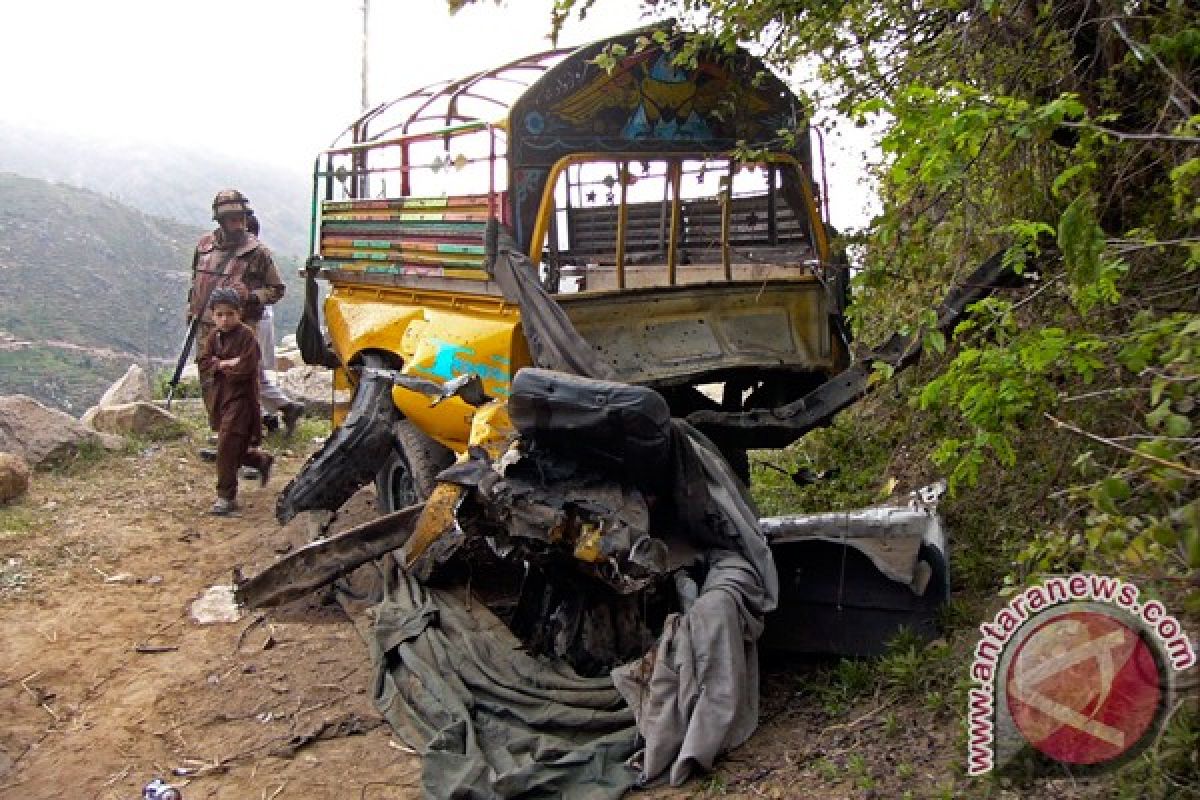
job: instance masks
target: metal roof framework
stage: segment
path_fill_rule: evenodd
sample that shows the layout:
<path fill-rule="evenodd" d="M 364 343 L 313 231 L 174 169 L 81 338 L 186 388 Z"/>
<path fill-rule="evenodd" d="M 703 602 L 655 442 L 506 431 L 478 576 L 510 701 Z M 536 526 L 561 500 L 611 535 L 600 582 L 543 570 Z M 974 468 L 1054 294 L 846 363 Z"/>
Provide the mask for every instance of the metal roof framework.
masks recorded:
<path fill-rule="evenodd" d="M 501 66 L 478 72 L 456 80 L 439 81 L 378 105 L 365 113 L 340 134 L 332 148 L 423 134 L 435 134 L 446 129 L 474 123 L 491 124 L 504 127 L 507 122 L 508 111 L 521 95 L 547 72 L 574 52 L 577 48 L 561 48 L 523 57 Z"/>

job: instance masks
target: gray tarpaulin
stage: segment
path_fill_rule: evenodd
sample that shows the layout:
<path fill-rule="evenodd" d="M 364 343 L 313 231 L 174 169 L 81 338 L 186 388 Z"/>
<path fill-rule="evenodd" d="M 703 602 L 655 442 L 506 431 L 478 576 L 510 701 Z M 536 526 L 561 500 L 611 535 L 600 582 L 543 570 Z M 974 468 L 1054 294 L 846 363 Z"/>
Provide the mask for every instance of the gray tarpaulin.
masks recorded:
<path fill-rule="evenodd" d="M 695 766 L 709 769 L 718 755 L 746 740 L 758 724 L 758 682 L 756 645 L 764 614 L 776 606 L 779 586 L 774 564 L 748 497 L 711 441 L 678 419 L 674 421 L 675 501 L 689 542 L 705 550 L 708 569 L 697 597 L 686 601 L 683 613 L 670 616 L 657 643 L 644 658 L 614 670 L 611 677 L 581 678 L 564 665 L 530 656 L 505 626 L 486 609 L 455 594 L 425 588 L 401 571 L 376 610 L 370 641 L 376 669 L 376 701 L 383 714 L 423 755 L 423 785 L 427 796 L 486 798 L 529 797 L 614 798 L 635 784 L 669 778 L 674 785 L 686 780 Z M 507 298 L 521 305 L 523 328 L 539 367 L 606 379 L 612 373 L 537 282 L 533 265 L 501 234 L 491 268 Z"/>
<path fill-rule="evenodd" d="M 592 378 L 611 380 L 615 377 L 612 368 L 577 332 L 561 306 L 546 292 L 537 279 L 537 269 L 524 254 L 520 252 L 511 236 L 500 229 L 493 219 L 487 233 L 489 255 L 494 254 L 488 266 L 506 300 L 520 306 L 522 328 L 535 366 Z"/>
<path fill-rule="evenodd" d="M 641 760 L 643 781 L 666 773 L 674 786 L 685 782 L 695 765 L 708 771 L 717 755 L 743 743 L 756 729 L 758 718 L 758 667 L 755 643 L 762 630 L 763 593 L 754 570 L 742 555 L 727 551 L 709 551 L 710 567 L 697 600 L 685 614 L 669 616 L 655 648 L 639 661 L 618 668 L 611 673 L 617 687 L 633 709 L 646 745 Z"/>
<path fill-rule="evenodd" d="M 565 666 L 531 657 L 504 624 L 477 601 L 468 605 L 458 594 L 423 588 L 415 579 L 398 571 L 398 579 L 378 608 L 368 641 L 376 668 L 375 699 L 378 707 L 399 734 L 422 753 L 424 794 L 433 798 L 504 798 L 509 797 L 602 799 L 619 797 L 634 784 L 638 774 L 624 764 L 638 747 L 633 714 L 608 678 L 581 678 Z"/>

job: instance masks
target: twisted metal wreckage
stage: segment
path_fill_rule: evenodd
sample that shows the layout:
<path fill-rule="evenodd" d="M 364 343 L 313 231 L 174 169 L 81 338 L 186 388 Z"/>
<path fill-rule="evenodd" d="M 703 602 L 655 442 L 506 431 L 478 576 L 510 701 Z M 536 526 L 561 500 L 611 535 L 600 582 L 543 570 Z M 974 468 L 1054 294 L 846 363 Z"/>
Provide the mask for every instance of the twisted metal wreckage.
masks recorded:
<path fill-rule="evenodd" d="M 758 719 L 757 643 L 769 618 L 768 641 L 797 649 L 871 653 L 900 623 L 931 633 L 934 611 L 948 594 L 945 541 L 936 513 L 936 492 L 916 496 L 910 504 L 834 514 L 758 519 L 742 485 L 713 443 L 686 420 L 674 419 L 655 390 L 603 380 L 608 371 L 538 282 L 527 258 L 493 228 L 488 266 L 510 301 L 520 305 L 535 363 L 557 369 L 527 368 L 517 373 L 507 403 L 486 398 L 476 378 L 439 385 L 366 365 L 361 380 L 421 392 L 436 404 L 452 394 L 475 406 L 468 452 L 443 472 L 426 503 L 405 508 L 302 548 L 237 586 L 237 599 L 248 607 L 276 606 L 330 583 L 348 610 L 369 606 L 372 624 L 363 629 L 375 668 L 374 697 L 381 714 L 423 755 L 423 788 L 430 797 L 619 796 L 631 787 L 666 779 L 676 786 L 752 735 Z M 282 494 L 276 511 L 281 522 L 315 507 L 336 508 L 366 480 L 369 470 L 321 495 L 307 477 L 353 440 L 360 446 L 395 421 L 388 391 L 361 392 L 349 419 Z M 872 360 L 905 367 L 919 356 L 918 340 L 899 336 L 771 421 L 774 425 L 815 427 L 869 391 Z M 942 304 L 940 328 L 951 329 L 967 305 L 1012 276 L 993 258 Z"/>
<path fill-rule="evenodd" d="M 316 162 L 305 312 L 297 332 L 305 362 L 333 368 L 335 388 L 353 391 L 352 405 L 334 404 L 335 431 L 278 498 L 277 517 L 284 523 L 303 511 L 336 510 L 373 478 L 384 516 L 309 544 L 236 586 L 242 604 L 269 607 L 327 585 L 360 624 L 375 666 L 374 698 L 379 711 L 423 757 L 423 788 L 430 797 L 615 797 L 639 783 L 682 781 L 749 737 L 758 723 L 758 643 L 807 652 L 874 654 L 903 625 L 930 636 L 948 591 L 946 544 L 930 495 L 903 506 L 760 520 L 745 492 L 748 448 L 783 448 L 865 395 L 880 363 L 899 370 L 918 359 L 920 338 L 898 335 L 852 362 L 844 317 L 849 269 L 832 249 L 822 157 L 811 147 L 804 102 L 751 53 L 701 52 L 692 67 L 677 66 L 669 24 L 566 50 L 556 50 L 419 90 L 365 112 Z M 950 332 L 969 305 L 1014 277 L 995 255 L 939 306 L 938 329 Z M 329 282 L 323 325 L 318 313 L 318 277 Z M 719 400 L 701 389 L 723 383 Z"/>

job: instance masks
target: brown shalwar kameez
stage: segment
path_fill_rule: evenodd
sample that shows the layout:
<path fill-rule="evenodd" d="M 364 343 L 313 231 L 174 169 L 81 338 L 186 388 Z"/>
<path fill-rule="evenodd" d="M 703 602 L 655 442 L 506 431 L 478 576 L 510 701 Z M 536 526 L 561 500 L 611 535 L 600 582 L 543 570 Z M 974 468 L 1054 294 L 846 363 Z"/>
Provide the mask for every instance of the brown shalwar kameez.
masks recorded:
<path fill-rule="evenodd" d="M 189 292 L 189 321 L 196 316 L 200 317 L 197 339 L 196 362 L 200 364 L 211 333 L 216 329 L 208 302 L 213 291 L 219 287 L 235 288 L 243 302 L 240 318 L 253 329 L 262 317 L 264 305 L 275 303 L 284 296 L 285 287 L 270 250 L 250 233 L 232 242 L 220 227 L 200 239 L 194 252 L 192 266 L 192 286 Z M 208 379 L 212 376 L 201 370 L 201 388 L 206 410 L 212 410 L 212 388 Z"/>
<path fill-rule="evenodd" d="M 210 427 L 218 433 L 217 460 L 217 497 L 232 501 L 236 499 L 238 466 L 250 466 L 262 471 L 270 468 L 271 456 L 256 447 L 261 441 L 261 419 L 258 378 L 260 355 L 254 331 L 242 322 L 228 334 L 214 329 L 208 339 L 199 363 L 200 372 L 210 377 L 212 389 L 209 416 Z M 235 367 L 217 370 L 217 362 L 237 358 L 238 362 Z"/>

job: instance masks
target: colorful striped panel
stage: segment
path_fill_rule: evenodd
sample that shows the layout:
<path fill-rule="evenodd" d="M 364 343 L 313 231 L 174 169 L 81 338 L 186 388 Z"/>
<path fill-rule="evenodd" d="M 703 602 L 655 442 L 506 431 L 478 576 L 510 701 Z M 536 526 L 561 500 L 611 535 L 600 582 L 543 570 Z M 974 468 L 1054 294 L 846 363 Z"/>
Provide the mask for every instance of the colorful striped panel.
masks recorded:
<path fill-rule="evenodd" d="M 336 212 L 323 215 L 323 221 L 334 222 L 426 222 L 437 221 L 460 222 L 477 222 L 486 223 L 488 217 L 486 210 L 472 211 L 394 211 L 387 210 L 375 212 Z"/>
<path fill-rule="evenodd" d="M 482 241 L 485 224 L 478 222 L 458 222 L 436 221 L 415 222 L 401 221 L 336 221 L 324 220 L 322 224 L 322 234 L 345 235 L 386 235 L 399 238 L 418 236 L 434 238 L 443 237 L 475 237 L 475 241 Z"/>
<path fill-rule="evenodd" d="M 322 206 L 321 251 L 331 269 L 349 272 L 458 278 L 485 280 L 483 235 L 489 214 L 487 194 L 455 197 L 417 197 L 371 200 L 326 201 Z"/>
<path fill-rule="evenodd" d="M 386 250 L 419 251 L 462 254 L 484 254 L 485 248 L 480 244 L 449 243 L 437 241 L 421 241 L 394 239 L 358 239 L 334 236 L 322 236 L 322 248 L 339 249 L 351 248 L 356 249 Z"/>
<path fill-rule="evenodd" d="M 368 264 L 360 262 L 327 261 L 324 266 L 326 270 L 354 273 L 400 275 L 420 277 L 425 276 L 454 278 L 477 281 L 485 281 L 489 279 L 488 275 L 481 270 L 463 269 L 398 264 L 380 265 Z"/>
<path fill-rule="evenodd" d="M 395 262 L 401 259 L 421 264 L 439 265 L 470 268 L 482 268 L 484 255 L 471 255 L 411 252 L 369 251 L 335 248 L 323 249 L 323 255 L 330 258 L 378 262 Z"/>
<path fill-rule="evenodd" d="M 489 195 L 468 195 L 466 196 L 438 197 L 413 197 L 371 200 L 324 201 L 322 207 L 324 211 L 333 212 L 363 210 L 425 208 L 452 208 L 466 206 L 488 207 Z M 498 195 L 497 203 L 502 199 Z"/>

